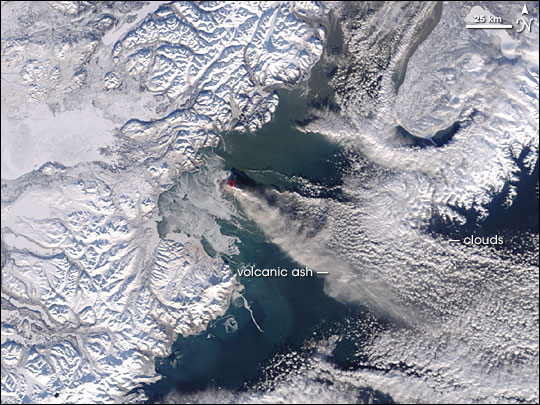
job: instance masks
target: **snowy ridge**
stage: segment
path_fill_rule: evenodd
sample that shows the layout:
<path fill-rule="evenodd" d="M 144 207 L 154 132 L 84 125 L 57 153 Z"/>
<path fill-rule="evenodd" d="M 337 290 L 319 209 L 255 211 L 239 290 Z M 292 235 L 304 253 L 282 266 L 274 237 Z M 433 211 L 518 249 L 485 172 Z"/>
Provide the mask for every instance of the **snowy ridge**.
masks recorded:
<path fill-rule="evenodd" d="M 417 32 L 414 27 L 434 13 L 432 4 L 404 9 L 394 38 L 380 48 L 384 51 L 374 57 L 369 48 L 391 34 L 382 29 L 370 35 L 362 28 L 351 30 L 349 40 L 351 63 L 360 66 L 349 73 L 342 72 L 336 76 L 337 95 L 344 110 L 342 118 L 330 117 L 313 128 L 361 149 L 364 154 L 381 167 L 399 173 L 399 177 L 383 187 L 396 191 L 395 217 L 405 216 L 410 226 L 420 227 L 435 214 L 450 222 L 464 224 L 463 210 L 474 211 L 481 219 L 488 214 L 485 207 L 497 195 L 506 191 L 506 187 L 514 188 L 519 173 L 531 173 L 538 160 L 538 67 L 536 39 L 539 32 L 534 30 L 528 35 L 512 34 L 517 45 L 511 60 L 505 56 L 497 39 L 485 33 L 462 29 L 470 8 L 457 4 L 443 6 L 440 22 L 409 59 L 404 80 L 397 91 L 392 76 Z M 400 125 L 417 137 L 431 139 L 438 131 L 457 123 L 461 126 L 448 143 L 438 147 L 411 148 L 395 129 Z M 381 26 L 378 21 L 391 5 L 383 5 L 379 11 L 366 18 L 362 27 Z M 519 17 L 518 7 L 508 8 L 498 6 L 497 12 Z M 508 206 L 512 201 L 511 191 L 508 195 Z M 417 182 L 418 186 L 402 187 Z M 360 87 L 350 86 L 359 81 Z M 413 210 L 403 209 L 412 206 Z"/>
<path fill-rule="evenodd" d="M 255 130 L 270 119 L 278 101 L 272 87 L 293 84 L 306 77 L 322 52 L 324 8 L 311 4 L 200 3 L 163 5 L 146 18 L 144 12 L 155 10 L 140 3 L 118 3 L 109 9 L 102 3 L 72 2 L 2 3 L 2 167 L 8 177 L 2 181 L 2 402 L 105 402 L 143 399 L 143 393 L 132 390 L 142 383 L 155 380 L 154 357 L 167 355 L 177 334 L 193 334 L 204 330 L 208 322 L 225 311 L 236 283 L 229 267 L 220 260 L 208 257 L 198 240 L 182 235 L 160 239 L 157 230 L 157 199 L 179 173 L 199 167 L 202 162 L 198 149 L 218 143 L 217 132 L 233 128 Z M 4 130 L 4 122 L 31 123 L 34 117 L 53 116 L 53 122 L 70 122 L 68 113 L 91 105 L 86 114 L 102 114 L 111 133 L 85 150 L 86 137 L 103 135 L 100 129 L 88 129 L 70 140 L 75 151 L 69 158 L 56 152 L 57 132 L 53 126 L 47 131 Z M 45 142 L 36 148 L 32 136 Z M 62 132 L 74 133 L 68 124 Z"/>
<path fill-rule="evenodd" d="M 139 375 L 138 383 L 154 379 L 153 356 L 167 354 L 176 333 L 189 334 L 201 332 L 212 318 L 224 312 L 235 283 L 232 273 L 221 261 L 209 259 L 195 240 L 176 241 L 158 238 L 152 219 L 155 203 L 147 198 L 138 201 L 131 198 L 137 193 L 154 191 L 148 184 L 130 184 L 129 188 L 109 188 L 117 176 L 93 164 L 88 167 L 80 166 L 72 170 L 61 169 L 40 178 L 56 185 L 54 189 L 39 183 L 26 185 L 24 192 L 3 212 L 3 270 L 2 291 L 3 353 L 12 361 L 6 365 L 2 389 L 5 398 L 10 392 L 38 400 L 46 399 L 48 395 L 61 392 L 66 401 L 94 401 L 98 398 L 119 398 L 132 383 L 135 372 Z M 81 180 L 90 169 L 94 173 L 91 180 Z M 21 364 L 24 371 L 18 375 L 14 372 Z M 35 201 L 39 201 L 39 210 L 33 209 Z"/>
<path fill-rule="evenodd" d="M 324 34 L 322 24 L 314 28 L 296 16 L 302 16 L 308 20 L 324 17 L 324 9 L 318 6 L 262 3 L 256 6 L 230 3 L 219 3 L 212 5 L 179 2 L 162 6 L 145 20 L 141 26 L 125 35 L 115 46 L 112 52 L 115 63 L 114 75 L 130 76 L 146 90 L 156 94 L 165 104 L 174 103 L 175 107 L 190 107 L 199 114 L 212 117 L 213 124 L 218 131 L 231 128 L 240 120 L 238 129 L 242 130 L 244 125 L 253 131 L 269 119 L 278 102 L 271 90 L 271 86 L 293 84 L 307 77 L 310 69 L 322 53 Z"/>

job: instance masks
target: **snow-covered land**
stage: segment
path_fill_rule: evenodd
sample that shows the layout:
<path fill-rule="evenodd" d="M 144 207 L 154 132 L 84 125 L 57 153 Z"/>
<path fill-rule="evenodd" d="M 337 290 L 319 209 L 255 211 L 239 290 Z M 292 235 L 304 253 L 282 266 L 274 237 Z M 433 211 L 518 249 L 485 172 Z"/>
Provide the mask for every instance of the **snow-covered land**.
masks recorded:
<path fill-rule="evenodd" d="M 48 2 L 2 2 L 2 402 L 120 402 L 144 395 L 133 388 L 155 379 L 154 358 L 167 355 L 177 334 L 190 335 L 204 330 L 209 321 L 224 313 L 237 283 L 227 264 L 206 255 L 198 239 L 181 234 L 172 239 L 161 239 L 157 231 L 157 199 L 179 173 L 197 168 L 202 164 L 198 149 L 218 144 L 218 132 L 230 129 L 254 131 L 270 120 L 278 102 L 274 89 L 303 81 L 323 51 L 325 8 L 309 3 L 175 3 L 54 1 Z"/>

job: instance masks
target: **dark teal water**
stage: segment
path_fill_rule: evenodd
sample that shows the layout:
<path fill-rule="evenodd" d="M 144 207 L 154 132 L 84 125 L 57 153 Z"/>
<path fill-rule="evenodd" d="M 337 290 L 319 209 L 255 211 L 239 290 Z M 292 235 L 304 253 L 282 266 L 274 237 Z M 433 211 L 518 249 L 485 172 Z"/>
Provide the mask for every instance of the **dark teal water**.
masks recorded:
<path fill-rule="evenodd" d="M 460 226 L 450 225 L 438 218 L 433 218 L 429 230 L 434 234 L 456 239 L 462 239 L 472 235 L 480 237 L 491 237 L 495 235 L 501 236 L 506 241 L 500 245 L 493 245 L 491 248 L 505 252 L 510 256 L 518 255 L 527 251 L 535 252 L 537 248 L 535 239 L 530 236 L 539 232 L 539 166 L 538 162 L 531 172 L 523 166 L 522 158 L 517 161 L 522 173 L 518 181 L 513 184 L 517 190 L 517 194 L 511 206 L 507 208 L 504 202 L 508 192 L 509 185 L 498 195 L 491 202 L 488 206 L 489 216 L 480 221 L 476 213 L 465 211 L 461 212 L 467 220 L 466 224 Z M 525 150 L 523 156 L 529 151 Z"/>
<path fill-rule="evenodd" d="M 323 278 L 244 278 L 239 279 L 245 288 L 244 295 L 250 304 L 257 322 L 264 331 L 260 332 L 254 324 L 248 311 L 244 308 L 231 305 L 225 316 L 212 322 L 206 332 L 198 336 L 179 337 L 173 346 L 171 356 L 156 361 L 156 369 L 164 378 L 158 382 L 144 387 L 150 402 L 158 402 L 171 391 L 194 392 L 211 388 L 224 388 L 235 391 L 247 390 L 270 378 L 264 371 L 276 354 L 305 351 L 305 342 L 315 336 L 319 338 L 339 333 L 342 339 L 328 360 L 343 369 L 370 368 L 369 362 L 362 355 L 362 344 L 386 325 L 369 314 L 365 308 L 343 304 L 333 300 L 323 292 Z M 223 168 L 227 170 L 234 168 L 244 172 L 262 187 L 293 190 L 300 193 L 307 193 L 300 178 L 329 189 L 339 190 L 342 172 L 349 167 L 340 147 L 317 134 L 306 134 L 295 129 L 298 123 L 297 114 L 305 113 L 308 101 L 297 92 L 281 92 L 281 101 L 274 120 L 255 134 L 223 133 L 223 143 L 217 149 L 205 150 L 204 154 L 217 154 L 223 158 Z M 505 236 L 516 235 L 518 243 L 500 248 L 513 250 L 529 249 L 526 232 L 538 233 L 538 164 L 532 174 L 522 176 L 518 185 L 518 197 L 508 210 L 501 205 L 504 194 L 495 199 L 490 207 L 491 216 L 479 224 L 471 214 L 467 224 L 458 228 L 434 221 L 430 230 L 434 233 L 452 236 L 466 236 L 473 232 L 478 236 L 500 233 Z M 240 240 L 238 256 L 224 257 L 234 271 L 248 263 L 260 268 L 290 268 L 301 267 L 275 245 L 269 242 L 256 224 L 248 219 L 232 221 L 218 221 L 223 234 L 236 236 Z M 360 403 L 368 401 L 390 403 L 393 399 L 367 387 L 359 398 Z M 237 331 L 227 332 L 225 324 L 233 316 L 238 326 Z M 288 373 L 287 366 L 278 369 L 278 373 Z"/>
<path fill-rule="evenodd" d="M 151 403 L 160 402 L 170 391 L 195 392 L 212 388 L 224 388 L 235 391 L 247 390 L 272 377 L 266 374 L 265 369 L 276 355 L 290 352 L 305 353 L 305 342 L 315 336 L 319 338 L 336 334 L 341 335 L 342 339 L 328 360 L 344 370 L 370 368 L 369 360 L 362 353 L 363 343 L 387 324 L 373 317 L 365 308 L 336 302 L 323 292 L 323 278 L 245 278 L 239 278 L 245 289 L 244 294 L 263 333 L 258 330 L 246 309 L 232 305 L 223 317 L 212 322 L 205 333 L 197 336 L 179 337 L 173 345 L 170 357 L 156 360 L 156 371 L 164 377 L 156 383 L 143 387 Z M 223 170 L 236 169 L 242 171 L 261 187 L 282 190 L 291 190 L 310 197 L 341 198 L 340 189 L 342 174 L 348 170 L 348 162 L 340 146 L 317 134 L 307 134 L 295 129 L 313 120 L 310 109 L 320 107 L 335 108 L 327 78 L 332 74 L 333 66 L 322 64 L 313 70 L 311 80 L 301 89 L 280 92 L 280 102 L 273 121 L 254 134 L 224 133 L 220 147 L 203 151 L 207 155 L 218 154 L 223 160 Z M 523 176 L 518 185 L 519 195 L 509 210 L 501 206 L 499 199 L 495 199 L 490 209 L 492 216 L 480 224 L 472 214 L 465 213 L 469 222 L 463 227 L 450 227 L 434 218 L 430 231 L 435 234 L 456 237 L 468 236 L 472 232 L 480 236 L 499 232 L 512 235 L 538 231 L 538 165 L 531 176 Z M 235 236 L 240 240 L 238 256 L 224 257 L 234 271 L 247 264 L 252 264 L 259 268 L 296 268 L 302 265 L 293 261 L 277 246 L 269 242 L 257 225 L 248 219 L 236 219 L 232 221 L 218 221 L 223 234 Z M 391 403 L 393 399 L 367 387 L 358 398 L 358 402 Z M 233 316 L 238 326 L 236 331 L 227 331 L 226 324 Z M 339 49 L 340 40 L 335 35 L 329 37 L 328 43 Z M 522 245 L 505 248 L 527 249 L 526 236 Z M 273 371 L 286 374 L 289 369 L 285 366 Z M 210 255 L 216 252 L 208 247 Z"/>
<path fill-rule="evenodd" d="M 298 91 L 280 91 L 280 102 L 273 121 L 264 126 L 255 134 L 232 132 L 222 134 L 223 144 L 213 152 L 225 159 L 225 170 L 237 169 L 242 171 L 257 183 L 279 190 L 293 190 L 301 194 L 308 194 L 312 197 L 324 197 L 341 198 L 340 189 L 342 174 L 348 167 L 348 162 L 340 146 L 331 142 L 321 134 L 300 132 L 297 128 L 297 117 L 307 114 L 308 102 Z M 306 188 L 305 180 L 310 185 Z"/>
<path fill-rule="evenodd" d="M 347 306 L 328 297 L 323 290 L 324 281 L 321 277 L 283 278 L 244 277 L 239 279 L 245 288 L 244 294 L 263 333 L 256 328 L 246 308 L 231 305 L 225 316 L 211 323 L 207 331 L 199 336 L 181 337 L 174 343 L 171 356 L 157 361 L 157 371 L 165 377 L 161 381 L 145 388 L 151 402 L 158 401 L 171 390 L 190 392 L 218 387 L 241 391 L 266 378 L 263 368 L 276 354 L 293 350 L 303 351 L 304 342 L 316 334 L 319 338 L 346 328 L 347 320 L 355 319 L 356 324 L 361 325 L 360 320 L 368 318 L 365 308 L 357 306 Z M 297 90 L 280 93 L 281 101 L 275 115 L 275 119 L 255 134 L 223 133 L 223 143 L 217 148 L 204 153 L 216 153 L 224 159 L 224 168 L 228 170 L 234 168 L 244 172 L 262 187 L 293 190 L 302 193 L 304 180 L 328 190 L 339 189 L 341 174 L 347 165 L 340 147 L 318 134 L 308 134 L 298 131 L 296 117 L 307 112 L 308 102 Z M 260 268 L 298 268 L 302 265 L 294 262 L 275 245 L 269 242 L 256 224 L 248 219 L 220 222 L 222 234 L 238 236 L 240 255 L 225 258 L 234 271 L 248 263 Z M 336 363 L 346 365 L 349 357 L 359 348 L 345 338 L 336 351 Z M 233 315 L 239 327 L 235 332 L 228 333 L 224 324 Z"/>
<path fill-rule="evenodd" d="M 159 382 L 143 387 L 151 402 L 158 402 L 171 391 L 190 392 L 220 387 L 235 391 L 245 390 L 267 379 L 264 369 L 276 355 L 294 350 L 298 353 L 305 352 L 305 342 L 315 336 L 319 339 L 336 333 L 344 337 L 335 350 L 333 360 L 338 367 L 350 368 L 353 354 L 359 353 L 359 345 L 377 323 L 365 308 L 338 303 L 323 292 L 324 281 L 321 277 L 256 278 L 238 278 L 245 288 L 243 294 L 249 303 L 258 324 L 265 333 L 259 331 L 245 308 L 232 305 L 223 317 L 212 322 L 205 333 L 198 336 L 179 337 L 173 345 L 170 357 L 156 360 L 156 369 L 163 377 Z M 221 134 L 222 141 L 218 148 L 203 151 L 205 155 L 216 154 L 223 158 L 223 170 L 241 170 L 260 187 L 292 191 L 312 197 L 341 198 L 340 187 L 343 172 L 347 170 L 348 164 L 341 147 L 319 134 L 301 132 L 297 128 L 305 125 L 315 119 L 310 113 L 312 108 L 336 109 L 328 79 L 335 70 L 335 66 L 322 61 L 313 69 L 309 80 L 293 90 L 279 91 L 280 101 L 273 120 L 254 134 L 232 132 Z M 294 262 L 277 246 L 269 242 L 257 225 L 248 219 L 236 218 L 232 221 L 218 221 L 223 234 L 236 236 L 240 240 L 238 256 L 223 257 L 235 271 L 248 263 L 260 268 L 298 268 L 302 265 Z M 341 45 L 341 31 L 335 21 L 330 25 L 327 46 L 329 53 L 338 52 Z M 392 399 L 367 388 L 364 400 L 388 402 Z M 233 316 L 238 326 L 236 331 L 226 330 L 226 323 Z M 277 373 L 288 373 L 287 367 L 281 367 Z"/>

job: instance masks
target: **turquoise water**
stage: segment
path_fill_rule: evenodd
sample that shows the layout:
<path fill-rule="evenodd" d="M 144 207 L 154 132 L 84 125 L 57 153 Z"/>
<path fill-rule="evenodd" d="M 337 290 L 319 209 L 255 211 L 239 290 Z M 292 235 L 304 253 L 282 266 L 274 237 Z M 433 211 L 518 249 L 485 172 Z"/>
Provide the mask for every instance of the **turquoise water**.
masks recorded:
<path fill-rule="evenodd" d="M 348 163 L 340 146 L 331 142 L 325 137 L 319 134 L 302 132 L 297 129 L 297 121 L 295 117 L 307 113 L 307 100 L 297 91 L 280 91 L 280 102 L 273 121 L 264 126 L 255 134 L 250 134 L 231 132 L 222 135 L 222 146 L 213 152 L 225 159 L 224 169 L 229 170 L 233 168 L 244 171 L 251 179 L 261 184 L 281 190 L 293 190 L 302 194 L 308 192 L 303 186 L 303 181 L 307 180 L 312 185 L 323 190 L 324 196 L 337 197 L 334 193 L 339 193 L 342 172 L 347 169 Z"/>
<path fill-rule="evenodd" d="M 337 367 L 347 370 L 372 367 L 362 353 L 362 344 L 386 325 L 380 320 L 375 319 L 362 307 L 342 304 L 328 297 L 323 290 L 324 281 L 321 277 L 303 278 L 245 278 L 239 278 L 245 289 L 244 294 L 263 333 L 254 324 L 249 313 L 245 308 L 232 305 L 224 316 L 212 322 L 204 334 L 179 339 L 173 344 L 171 356 L 156 361 L 156 370 L 164 377 L 159 382 L 144 387 L 150 402 L 158 402 L 171 391 L 194 392 L 211 388 L 223 388 L 235 391 L 247 390 L 272 377 L 266 375 L 265 369 L 276 355 L 294 351 L 305 354 L 305 342 L 314 337 L 318 339 L 337 334 L 343 337 L 328 360 Z M 281 101 L 274 120 L 255 134 L 223 133 L 223 143 L 217 148 L 204 151 L 205 156 L 219 155 L 223 160 L 221 169 L 228 170 L 234 168 L 242 171 L 264 188 L 285 189 L 303 193 L 311 193 L 299 178 L 335 191 L 330 197 L 338 198 L 342 172 L 349 167 L 340 147 L 317 134 L 305 134 L 296 129 L 296 113 L 305 114 L 308 102 L 299 92 L 281 92 Z M 522 177 L 518 184 L 518 196 L 509 210 L 500 205 L 503 196 L 494 200 L 490 208 L 491 216 L 479 225 L 473 216 L 465 226 L 457 228 L 434 221 L 431 232 L 453 236 L 464 236 L 473 232 L 478 235 L 498 233 L 516 237 L 517 242 L 502 248 L 520 251 L 528 248 L 529 238 L 523 232 L 538 233 L 538 164 L 533 173 Z M 231 221 L 217 220 L 223 234 L 238 237 L 239 255 L 223 256 L 235 271 L 244 265 L 252 264 L 259 268 L 296 268 L 302 265 L 293 261 L 277 246 L 269 242 L 257 225 L 247 218 Z M 393 399 L 367 387 L 359 396 L 359 402 L 391 403 Z M 233 316 L 237 326 L 237 330 L 226 329 Z M 278 373 L 289 372 L 286 366 L 279 369 Z M 217 253 L 208 247 L 210 255 Z M 227 194 L 224 198 L 234 198 Z"/>
<path fill-rule="evenodd" d="M 306 341 L 314 337 L 318 339 L 338 333 L 344 338 L 333 353 L 336 367 L 351 368 L 353 354 L 359 352 L 358 338 L 365 339 L 371 330 L 364 324 L 376 324 L 365 308 L 338 303 L 323 292 L 324 279 L 316 277 L 259 278 L 238 277 L 245 289 L 243 293 L 262 332 L 255 326 L 250 314 L 245 308 L 232 305 L 224 316 L 212 322 L 205 333 L 198 336 L 179 337 L 173 345 L 170 357 L 156 360 L 156 369 L 163 377 L 159 382 L 143 387 L 151 402 L 158 402 L 171 391 L 194 392 L 211 388 L 226 388 L 234 391 L 245 390 L 266 379 L 264 369 L 276 355 L 294 350 L 300 353 L 304 352 Z M 320 62 L 312 71 L 310 79 L 293 90 L 279 90 L 280 101 L 273 120 L 254 134 L 231 132 L 221 134 L 222 143 L 216 148 L 203 151 L 203 155 L 211 159 L 216 155 L 223 159 L 221 170 L 241 170 L 260 187 L 281 191 L 288 190 L 312 197 L 343 198 L 340 192 L 342 173 L 348 169 L 348 164 L 341 147 L 319 134 L 301 132 L 296 128 L 311 122 L 310 108 L 334 108 L 333 91 L 328 84 L 328 78 L 336 68 L 332 65 Z M 235 271 L 246 265 L 254 265 L 259 268 L 298 268 L 302 266 L 292 260 L 277 246 L 269 242 L 257 225 L 248 217 L 225 220 L 216 219 L 222 234 L 238 237 L 239 254 L 230 256 L 221 255 Z M 328 53 L 341 46 L 341 34 L 338 23 L 329 26 Z M 377 393 L 368 389 L 365 394 L 367 399 L 378 401 Z M 216 253 L 208 243 L 204 243 L 210 256 Z M 237 324 L 237 330 L 230 329 L 232 316 Z M 382 401 L 388 403 L 392 399 L 380 395 Z M 287 373 L 288 369 L 281 367 L 279 373 Z M 232 195 L 225 193 L 224 198 L 233 199 Z M 356 329 L 361 330 L 359 334 L 350 333 Z"/>
<path fill-rule="evenodd" d="M 323 337 L 342 329 L 349 319 L 366 319 L 365 309 L 358 306 L 347 306 L 332 299 L 323 292 L 323 278 L 316 277 L 291 278 L 239 277 L 245 289 L 243 294 L 249 303 L 258 324 L 265 333 L 259 331 L 245 308 L 232 305 L 223 317 L 211 323 L 206 332 L 198 336 L 180 338 L 174 343 L 171 356 L 157 361 L 157 371 L 165 377 L 161 381 L 146 388 L 151 402 L 157 401 L 171 390 L 189 392 L 211 388 L 244 389 L 265 378 L 263 367 L 278 353 L 302 349 L 306 340 L 314 336 Z M 308 107 L 307 101 L 297 90 L 280 93 L 280 103 L 273 121 L 254 134 L 240 134 L 234 132 L 223 134 L 223 143 L 215 150 L 206 150 L 205 154 L 216 154 L 222 157 L 225 171 L 234 168 L 244 172 L 262 187 L 293 190 L 301 193 L 310 191 L 302 188 L 306 179 L 310 184 L 319 185 L 328 190 L 339 190 L 342 172 L 347 166 L 340 147 L 318 134 L 306 134 L 297 130 L 295 117 L 304 114 Z M 222 234 L 239 237 L 239 255 L 224 257 L 234 271 L 248 263 L 260 268 L 298 268 L 302 265 L 294 262 L 277 246 L 269 242 L 257 225 L 248 219 L 231 221 L 218 220 Z M 359 348 L 345 338 L 336 351 L 336 363 L 347 363 L 349 355 Z M 232 316 L 239 327 L 234 333 L 225 328 Z"/>
<path fill-rule="evenodd" d="M 266 125 L 254 135 L 250 135 L 234 132 L 227 133 L 222 135 L 224 148 L 216 150 L 217 154 L 225 158 L 227 166 L 233 166 L 239 169 L 246 170 L 253 172 L 256 180 L 265 180 L 255 172 L 263 173 L 267 170 L 287 176 L 301 175 L 311 180 L 324 181 L 337 181 L 339 173 L 335 168 L 341 152 L 339 147 L 331 143 L 321 135 L 303 133 L 292 127 L 295 122 L 287 117 L 294 111 L 296 101 L 300 99 L 297 94 L 282 94 L 276 114 L 278 118 Z"/>
<path fill-rule="evenodd" d="M 320 277 L 302 278 L 245 278 L 238 278 L 245 288 L 243 294 L 249 303 L 256 321 L 264 332 L 260 332 L 245 308 L 232 305 L 224 316 L 212 322 L 203 334 L 179 339 L 173 344 L 171 356 L 156 360 L 156 371 L 164 377 L 156 383 L 144 387 L 150 403 L 159 402 L 171 391 L 190 392 L 219 388 L 240 391 L 256 388 L 258 383 L 273 378 L 264 371 L 276 355 L 294 351 L 307 357 L 305 343 L 312 338 L 320 339 L 337 334 L 342 338 L 328 360 L 341 369 L 348 370 L 373 367 L 362 351 L 363 343 L 387 325 L 374 317 L 363 307 L 339 303 L 323 292 L 324 279 Z M 313 70 L 311 79 L 300 89 L 279 92 L 280 102 L 273 121 L 254 134 L 232 132 L 221 134 L 222 141 L 218 148 L 202 151 L 205 158 L 218 156 L 223 159 L 221 170 L 239 169 L 262 188 L 293 191 L 311 197 L 344 198 L 340 193 L 342 174 L 350 168 L 341 147 L 318 134 L 300 132 L 297 127 L 311 121 L 310 108 L 323 106 L 332 109 L 334 104 L 327 77 L 334 67 L 320 65 Z M 490 208 L 492 215 L 479 225 L 475 217 L 465 212 L 469 222 L 463 227 L 449 226 L 434 218 L 430 231 L 438 236 L 463 237 L 473 232 L 478 236 L 502 233 L 506 237 L 516 236 L 516 243 L 501 248 L 518 251 L 531 248 L 527 232 L 538 233 L 538 164 L 531 176 L 523 176 L 518 185 L 518 197 L 510 209 L 505 209 L 496 198 Z M 234 271 L 251 264 L 259 268 L 296 268 L 302 266 L 292 260 L 277 246 L 271 243 L 255 223 L 248 218 L 216 219 L 222 234 L 237 237 L 239 253 L 235 255 L 222 255 Z M 358 397 L 358 403 L 392 403 L 392 398 L 367 387 Z M 339 47 L 339 35 L 329 36 L 328 44 Z M 212 257 L 218 253 L 203 239 L 205 248 Z M 289 371 L 286 364 L 278 369 L 272 367 L 273 372 L 285 373 Z M 408 372 L 401 363 L 394 366 L 397 371 Z M 231 319 L 235 320 L 237 329 L 231 328 Z M 233 199 L 227 192 L 224 198 Z"/>

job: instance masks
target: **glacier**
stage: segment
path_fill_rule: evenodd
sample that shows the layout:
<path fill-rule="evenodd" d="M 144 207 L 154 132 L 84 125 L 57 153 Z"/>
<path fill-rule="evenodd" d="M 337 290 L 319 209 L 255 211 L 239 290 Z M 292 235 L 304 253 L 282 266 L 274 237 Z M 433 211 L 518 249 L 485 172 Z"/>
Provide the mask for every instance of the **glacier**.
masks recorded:
<path fill-rule="evenodd" d="M 85 403 L 145 400 L 139 385 L 157 380 L 154 357 L 167 355 L 176 336 L 199 333 L 228 307 L 231 296 L 239 287 L 232 271 L 221 259 L 208 257 L 198 239 L 180 231 L 161 238 L 157 231 L 159 195 L 170 188 L 180 173 L 199 169 L 203 163 L 199 149 L 217 145 L 221 130 L 255 131 L 271 119 L 279 99 L 274 90 L 304 81 L 323 52 L 327 6 L 315 3 L 279 3 L 219 2 L 187 3 L 53 1 L 49 2 L 2 2 L 2 297 L 1 302 L 2 402 L 66 402 Z"/>

